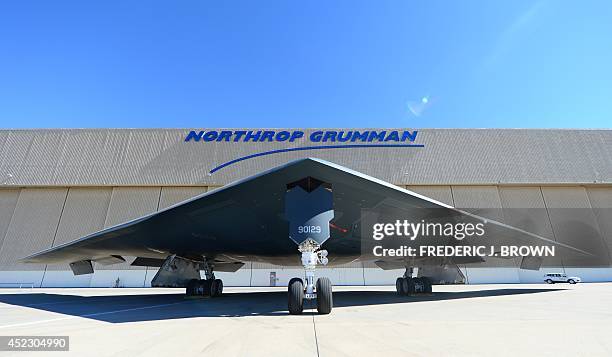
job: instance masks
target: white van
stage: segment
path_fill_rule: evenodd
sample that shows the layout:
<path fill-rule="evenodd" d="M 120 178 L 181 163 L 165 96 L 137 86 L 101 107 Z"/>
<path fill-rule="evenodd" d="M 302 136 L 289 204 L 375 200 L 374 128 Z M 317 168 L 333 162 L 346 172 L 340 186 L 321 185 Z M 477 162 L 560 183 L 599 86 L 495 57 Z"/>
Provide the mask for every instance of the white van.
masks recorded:
<path fill-rule="evenodd" d="M 580 277 L 570 276 L 569 278 L 566 274 L 558 273 L 549 273 L 551 274 L 546 274 L 544 277 L 544 282 L 545 282 L 549 284 L 553 284 L 559 282 L 566 282 L 571 284 L 575 284 L 581 281 Z"/>

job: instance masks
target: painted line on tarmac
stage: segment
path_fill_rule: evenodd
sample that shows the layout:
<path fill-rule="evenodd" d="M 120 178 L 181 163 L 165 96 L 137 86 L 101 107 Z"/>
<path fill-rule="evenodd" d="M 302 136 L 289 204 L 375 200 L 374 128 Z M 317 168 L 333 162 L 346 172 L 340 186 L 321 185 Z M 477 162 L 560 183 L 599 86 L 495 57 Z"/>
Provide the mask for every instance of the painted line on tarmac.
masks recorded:
<path fill-rule="evenodd" d="M 176 305 L 181 304 L 187 302 L 185 301 L 179 302 L 147 306 L 125 309 L 110 311 L 94 313 L 82 315 L 75 315 L 62 317 L 53 319 L 34 321 L 22 323 L 12 324 L 0 326 L 0 329 L 6 328 L 19 327 L 34 325 L 44 323 L 60 321 L 68 320 L 78 318 L 86 318 L 104 315 L 111 314 L 142 310 L 163 307 Z"/>
<path fill-rule="evenodd" d="M 314 336 L 316 349 L 317 357 L 319 357 L 320 356 L 318 340 L 316 328 L 315 316 L 314 309 L 311 311 L 313 326 Z"/>
<path fill-rule="evenodd" d="M 24 304 L 22 305 L 8 302 L 4 302 L 0 301 L 0 309 L 10 309 L 16 306 L 23 307 L 34 307 L 52 305 L 72 303 L 84 303 L 95 302 L 106 299 L 111 295 L 96 295 L 92 296 L 81 296 L 81 297 L 68 300 L 55 301 L 42 303 Z M 140 295 L 129 295 L 135 297 Z M 166 294 L 158 294 L 162 296 Z"/>
<path fill-rule="evenodd" d="M 27 304 L 20 305 L 7 302 L 0 302 L 1 303 L 7 306 L 0 306 L 0 309 L 8 309 L 15 308 L 15 306 L 20 307 L 32 307 L 52 305 L 71 303 L 75 303 L 79 302 L 80 303 L 85 302 L 81 299 L 74 299 L 70 300 L 66 300 L 50 302 L 43 303 Z M 96 300 L 96 298 L 97 297 L 88 297 L 86 301 L 84 301 L 88 303 Z M 100 298 L 105 298 L 108 296 L 97 296 Z"/>

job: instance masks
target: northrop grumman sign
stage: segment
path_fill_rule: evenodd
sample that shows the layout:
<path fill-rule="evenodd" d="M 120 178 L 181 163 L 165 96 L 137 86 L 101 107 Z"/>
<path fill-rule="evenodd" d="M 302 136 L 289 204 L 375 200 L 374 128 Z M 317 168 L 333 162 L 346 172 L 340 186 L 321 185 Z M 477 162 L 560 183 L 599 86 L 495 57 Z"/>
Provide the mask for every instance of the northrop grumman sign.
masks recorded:
<path fill-rule="evenodd" d="M 258 157 L 286 152 L 337 149 L 393 148 L 421 148 L 425 145 L 415 143 L 419 131 L 401 130 L 321 130 L 311 132 L 308 136 L 304 131 L 298 130 L 191 130 L 185 137 L 184 142 L 223 143 L 257 143 L 276 142 L 297 143 L 288 147 L 252 153 L 248 155 L 235 158 L 211 169 L 208 174 L 212 174 L 223 168 L 242 161 Z M 315 145 L 307 145 L 310 143 L 326 143 Z"/>
<path fill-rule="evenodd" d="M 304 140 L 305 136 L 304 131 L 294 130 L 295 131 L 255 130 L 223 130 L 219 131 L 215 130 L 202 130 L 198 131 L 192 130 L 186 136 L 185 141 L 206 142 L 293 142 L 297 140 Z M 388 131 L 384 130 L 380 131 L 369 130 L 363 131 L 350 130 L 344 131 L 339 131 L 330 130 L 326 131 L 314 131 L 307 137 L 310 142 L 400 142 L 415 142 L 418 131 L 400 131 L 394 130 Z"/>

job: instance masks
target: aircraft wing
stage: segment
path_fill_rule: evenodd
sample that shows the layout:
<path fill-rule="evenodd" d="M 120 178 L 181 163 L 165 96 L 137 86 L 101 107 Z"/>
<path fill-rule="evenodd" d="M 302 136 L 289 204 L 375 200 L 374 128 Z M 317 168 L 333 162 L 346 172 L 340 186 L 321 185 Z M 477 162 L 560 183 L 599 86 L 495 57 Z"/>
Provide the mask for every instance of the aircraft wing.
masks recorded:
<path fill-rule="evenodd" d="M 466 217 L 476 221 L 486 220 L 496 231 L 496 239 L 510 243 L 539 241 L 560 245 L 552 240 L 494 221 L 465 212 L 429 198 L 338 165 L 317 159 L 308 158 L 294 161 L 203 194 L 163 210 L 89 235 L 65 244 L 26 257 L 22 261 L 33 263 L 51 263 L 89 261 L 108 264 L 124 261 L 124 257 L 138 257 L 133 264 L 153 266 L 170 255 L 215 257 L 217 261 L 228 263 L 253 260 L 299 265 L 299 255 L 296 244 L 288 238 L 289 225 L 284 215 L 284 197 L 289 185 L 309 177 L 331 185 L 333 193 L 334 217 L 331 223 L 331 237 L 324 245 L 330 252 L 330 263 L 342 263 L 342 257 L 351 257 L 348 262 L 360 256 L 361 224 L 363 210 L 375 208 L 389 201 L 402 208 L 439 209 L 446 215 Z M 561 245 L 568 249 L 576 249 L 572 247 Z"/>

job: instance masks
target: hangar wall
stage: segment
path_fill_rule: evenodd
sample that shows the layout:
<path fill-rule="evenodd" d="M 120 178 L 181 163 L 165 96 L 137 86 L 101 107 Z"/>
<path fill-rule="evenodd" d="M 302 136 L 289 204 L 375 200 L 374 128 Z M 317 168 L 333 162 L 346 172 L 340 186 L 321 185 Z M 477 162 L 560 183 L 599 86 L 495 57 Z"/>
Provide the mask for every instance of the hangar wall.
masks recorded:
<path fill-rule="evenodd" d="M 82 286 L 105 287 L 116 285 L 118 277 L 120 286 L 148 286 L 156 271 L 120 264 L 106 267 L 97 265 L 95 274 L 74 277 L 65 265 L 25 265 L 17 262 L 20 257 L 82 237 L 87 234 L 163 208 L 214 188 L 302 157 L 315 156 L 401 186 L 437 200 L 532 231 L 559 241 L 579 240 L 612 253 L 612 130 L 450 129 L 420 129 L 415 143 L 424 144 L 424 148 L 372 148 L 356 150 L 318 150 L 281 153 L 238 162 L 212 174 L 211 169 L 234 159 L 269 150 L 330 144 L 307 142 L 307 135 L 320 129 L 304 129 L 304 142 L 184 142 L 189 129 L 55 129 L 51 130 L 0 130 L 0 287 L 26 283 L 36 286 Z M 335 284 L 392 284 L 401 271 L 383 271 L 369 264 L 352 264 L 342 268 L 321 269 L 322 274 L 330 276 Z M 270 285 L 270 272 L 276 273 L 277 285 L 284 285 L 290 277 L 300 275 L 302 269 L 284 268 L 250 262 L 236 274 L 219 273 L 227 285 Z M 540 281 L 542 273 L 515 269 L 511 261 L 505 261 L 506 268 L 484 268 L 462 267 L 469 283 Z M 591 281 L 612 281 L 612 269 L 565 269 L 560 262 L 561 269 Z M 588 233 L 571 231 L 564 226 L 563 210 L 554 210 L 558 207 L 583 207 L 578 217 L 570 217 L 589 228 Z M 525 217 L 504 208 L 539 208 L 533 216 Z"/>
<path fill-rule="evenodd" d="M 0 185 L 25 187 L 30 186 L 221 186 L 242 178 L 259 173 L 292 160 L 310 156 L 333 162 L 391 183 L 404 185 L 587 184 L 612 184 L 612 130 L 485 129 L 419 129 L 415 144 L 423 144 L 423 148 L 405 148 L 397 147 L 344 150 L 340 149 L 284 152 L 241 161 L 211 174 L 210 170 L 226 162 L 256 153 L 288 148 L 326 146 L 330 142 L 310 142 L 306 139 L 310 133 L 324 129 L 304 129 L 304 140 L 293 142 L 184 142 L 189 129 L 48 129 L 42 130 L 0 130 Z M 360 131 L 393 129 L 360 129 Z"/>
<path fill-rule="evenodd" d="M 167 207 L 207 191 L 209 186 L 193 187 L 80 187 L 58 188 L 0 188 L 0 286 L 16 286 L 20 284 L 48 287 L 72 286 L 101 287 L 121 286 L 130 287 L 150 286 L 150 282 L 156 272 L 155 268 L 132 267 L 125 263 L 108 266 L 95 265 L 95 274 L 74 277 L 66 265 L 41 265 L 21 264 L 17 260 L 32 253 L 76 239 L 99 230 Z M 505 208 L 541 208 L 582 207 L 586 213 L 580 219 L 599 230 L 598 236 L 589 238 L 602 241 L 605 248 L 612 253 L 612 209 L 612 187 L 586 186 L 514 186 L 482 185 L 472 186 L 442 185 L 428 186 L 410 185 L 405 188 L 443 202 L 528 230 L 559 241 L 570 238 L 562 227 L 563 217 L 530 217 L 528 221 L 520 217 L 500 213 Z M 336 285 L 365 285 L 392 284 L 402 271 L 383 271 L 370 264 L 356 263 L 337 268 L 320 269 L 321 275 L 329 276 Z M 270 272 L 275 272 L 277 285 L 285 285 L 290 278 L 301 274 L 301 269 L 275 266 L 261 263 L 249 263 L 237 273 L 219 273 L 227 285 L 270 286 Z M 506 268 L 483 268 L 461 267 L 469 283 L 506 282 L 539 282 L 543 273 L 516 269 L 517 261 L 502 261 Z M 612 281 L 612 268 L 588 269 L 564 269 L 561 263 L 559 271 L 582 276 L 587 281 Z M 537 210 L 541 215 L 546 210 Z"/>

